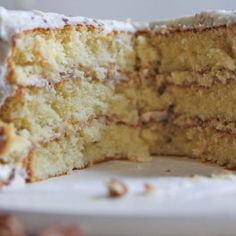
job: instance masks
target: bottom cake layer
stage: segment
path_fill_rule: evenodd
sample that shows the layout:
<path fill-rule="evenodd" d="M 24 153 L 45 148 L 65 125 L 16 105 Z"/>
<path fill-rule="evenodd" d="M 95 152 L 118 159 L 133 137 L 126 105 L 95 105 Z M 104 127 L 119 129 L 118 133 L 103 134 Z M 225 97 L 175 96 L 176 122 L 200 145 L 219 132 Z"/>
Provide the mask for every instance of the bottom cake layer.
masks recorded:
<path fill-rule="evenodd" d="M 137 161 L 149 161 L 151 155 L 178 156 L 185 156 L 205 161 L 209 161 L 232 168 L 236 168 L 236 132 L 234 128 L 236 124 L 228 124 L 218 120 L 206 121 L 199 121 L 197 118 L 193 119 L 186 119 L 174 118 L 168 122 L 164 121 L 147 123 L 137 126 L 109 122 L 105 117 L 92 120 L 89 126 L 79 129 L 75 129 L 70 133 L 66 133 L 64 136 L 46 143 L 41 143 L 32 147 L 29 142 L 15 133 L 13 126 L 2 123 L 0 125 L 1 137 L 0 144 L 2 152 L 1 155 L 7 157 L 6 159 L 0 159 L 2 163 L 17 163 L 21 166 L 26 168 L 28 172 L 28 181 L 33 182 L 68 173 L 74 169 L 80 169 L 98 162 L 109 160 L 122 159 Z"/>
<path fill-rule="evenodd" d="M 216 163 L 223 166 L 227 166 L 230 168 L 236 168 L 236 138 L 235 134 L 215 129 L 214 127 L 206 126 L 183 126 L 173 125 L 169 126 L 164 124 L 160 122 L 147 125 L 142 131 L 142 137 L 149 145 L 151 153 L 156 155 L 177 156 L 184 156 L 192 158 L 199 159 L 203 161 L 208 161 Z"/>
<path fill-rule="evenodd" d="M 103 124 L 99 121 L 93 121 L 91 126 L 86 128 L 79 132 L 76 132 L 70 135 L 55 141 L 36 147 L 31 153 L 28 160 L 28 180 L 31 182 L 40 180 L 68 173 L 74 169 L 80 169 L 98 162 L 101 162 L 106 160 L 125 159 L 136 161 L 146 161 L 150 160 L 148 147 L 140 137 L 141 128 L 133 127 L 120 124 Z"/>
<path fill-rule="evenodd" d="M 90 126 L 81 131 L 49 143 L 41 145 L 32 152 L 28 163 L 29 177 L 29 181 L 35 181 L 45 179 L 49 177 L 65 174 L 74 169 L 80 169 L 98 162 L 109 160 L 122 159 L 137 161 L 149 161 L 151 155 L 178 156 L 185 156 L 206 161 L 212 162 L 230 167 L 236 167 L 236 141 L 235 134 L 220 130 L 208 125 L 202 125 L 182 126 L 173 123 L 171 126 L 163 122 L 153 123 L 144 126 L 134 127 L 122 124 L 108 123 L 104 123 L 98 120 L 94 120 Z"/>

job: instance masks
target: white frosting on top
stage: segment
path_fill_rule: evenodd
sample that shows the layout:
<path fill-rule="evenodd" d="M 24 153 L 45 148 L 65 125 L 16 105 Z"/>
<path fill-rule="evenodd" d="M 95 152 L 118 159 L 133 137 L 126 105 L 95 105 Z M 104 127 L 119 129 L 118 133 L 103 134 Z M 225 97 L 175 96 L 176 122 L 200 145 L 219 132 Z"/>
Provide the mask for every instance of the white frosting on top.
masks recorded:
<path fill-rule="evenodd" d="M 216 10 L 218 11 L 211 11 L 198 13 L 193 16 L 188 16 L 180 18 L 167 20 L 163 21 L 154 21 L 149 23 L 150 28 L 156 31 L 159 31 L 164 33 L 169 31 L 176 30 L 184 30 L 196 28 L 206 28 L 220 26 L 226 25 L 227 26 L 231 25 L 236 23 L 236 12 L 230 11 L 220 10 Z"/>
<path fill-rule="evenodd" d="M 0 6 L 0 37 L 2 40 L 9 41 L 12 35 L 23 31 L 32 29 L 37 28 L 63 28 L 66 24 L 75 25 L 80 24 L 89 25 L 93 25 L 96 27 L 100 27 L 107 31 L 111 31 L 115 30 L 120 31 L 135 31 L 135 26 L 128 22 L 123 22 L 108 20 L 97 20 L 89 18 L 83 17 L 77 16 L 79 17 L 68 17 L 64 15 L 60 14 L 52 13 L 46 13 L 39 11 L 33 10 L 35 11 L 17 11 L 7 10 Z"/>
<path fill-rule="evenodd" d="M 9 41 L 12 35 L 19 33 L 25 30 L 28 30 L 36 28 L 63 28 L 66 24 L 75 25 L 80 24 L 88 25 L 92 25 L 102 28 L 107 31 L 129 31 L 134 32 L 137 30 L 147 28 L 156 30 L 162 32 L 164 28 L 168 30 L 177 29 L 187 29 L 207 27 L 211 27 L 223 25 L 230 25 L 236 23 L 236 12 L 230 11 L 219 10 L 199 13 L 193 16 L 189 16 L 180 18 L 163 21 L 155 21 L 148 23 L 126 22 L 110 20 L 96 20 L 91 18 L 81 17 L 69 17 L 61 14 L 51 13 L 46 13 L 39 11 L 17 11 L 7 10 L 0 6 L 0 39 L 2 40 Z"/>
<path fill-rule="evenodd" d="M 52 13 L 46 13 L 39 11 L 17 11 L 7 10 L 0 6 L 0 36 L 1 40 L 9 41 L 12 35 L 23 31 L 32 29 L 37 28 L 61 28 L 68 24 L 74 25 L 78 24 L 93 25 L 96 27 L 100 27 L 107 31 L 133 31 L 137 30 L 141 28 L 149 28 L 157 30 L 162 32 L 164 28 L 165 29 L 188 29 L 202 27 L 210 27 L 224 25 L 228 25 L 236 23 L 236 12 L 230 11 L 219 10 L 199 13 L 192 16 L 185 17 L 163 21 L 155 21 L 148 23 L 139 23 L 125 22 L 109 20 L 97 20 L 80 16 L 76 17 L 68 17 L 64 15 L 60 14 Z"/>

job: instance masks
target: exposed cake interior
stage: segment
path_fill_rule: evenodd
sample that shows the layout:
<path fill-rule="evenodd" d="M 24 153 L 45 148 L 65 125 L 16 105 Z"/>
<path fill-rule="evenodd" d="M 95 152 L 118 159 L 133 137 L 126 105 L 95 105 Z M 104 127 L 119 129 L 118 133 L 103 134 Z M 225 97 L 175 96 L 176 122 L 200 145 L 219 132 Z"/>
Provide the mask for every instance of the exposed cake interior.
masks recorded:
<path fill-rule="evenodd" d="M 222 165 L 235 165 L 236 161 L 236 123 L 236 112 L 234 108 L 236 100 L 235 64 L 236 52 L 236 29 L 234 24 L 212 27 L 177 29 L 163 32 L 151 26 L 132 30 L 116 30 L 108 31 L 98 25 L 86 24 L 66 25 L 62 27 L 48 29 L 44 28 L 22 31 L 11 38 L 11 49 L 7 61 L 8 68 L 5 78 L 12 91 L 4 101 L 0 109 L 2 131 L 2 161 L 7 162 L 18 161 L 27 168 L 30 181 L 45 179 L 49 177 L 67 173 L 74 169 L 83 168 L 94 163 L 110 159 L 127 159 L 135 161 L 149 161 L 151 155 L 168 155 L 187 156 L 215 162 Z M 10 137 L 16 137 L 20 144 L 15 147 L 11 141 Z M 13 147 L 8 146 L 9 141 Z M 11 135 L 6 135 L 12 130 Z"/>

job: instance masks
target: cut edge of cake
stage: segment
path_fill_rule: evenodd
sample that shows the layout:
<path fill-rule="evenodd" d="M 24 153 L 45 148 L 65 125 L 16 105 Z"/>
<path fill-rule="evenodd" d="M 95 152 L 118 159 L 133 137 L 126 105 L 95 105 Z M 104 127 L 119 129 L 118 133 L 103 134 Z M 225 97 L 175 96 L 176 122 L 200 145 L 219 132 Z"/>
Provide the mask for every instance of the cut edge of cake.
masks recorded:
<path fill-rule="evenodd" d="M 224 85 L 225 81 L 233 80 L 236 68 L 233 51 L 234 40 L 222 44 L 223 35 L 234 34 L 234 26 L 236 22 L 236 13 L 228 11 L 216 11 L 199 13 L 193 16 L 172 20 L 147 23 L 125 22 L 98 20 L 81 17 L 69 17 L 53 13 L 12 11 L 0 7 L 0 49 L 4 52 L 0 55 L 1 119 L 1 162 L 15 165 L 19 164 L 28 171 L 28 181 L 35 181 L 62 174 L 110 159 L 127 159 L 137 161 L 150 160 L 150 154 L 188 156 L 216 162 L 222 165 L 228 164 L 235 165 L 234 157 L 220 157 L 234 140 L 230 135 L 223 139 L 221 130 L 233 130 L 234 114 L 229 108 L 213 109 L 210 115 L 204 110 L 207 104 L 189 113 L 187 101 L 181 106 L 182 95 L 185 100 L 185 86 L 191 88 L 194 94 L 200 91 L 199 100 L 195 100 L 189 96 L 195 106 L 207 96 L 207 89 L 221 91 L 215 85 L 215 80 Z M 191 47 L 202 47 L 208 31 L 212 34 L 212 38 L 220 36 L 218 40 L 207 48 L 209 55 L 202 51 L 204 60 L 209 56 L 209 65 L 205 67 L 201 60 L 201 54 L 196 56 L 196 51 L 191 51 Z M 207 119 L 213 118 L 217 121 L 208 127 Z M 185 54 L 179 55 L 177 50 L 183 46 Z M 222 141 L 222 151 L 215 148 Z M 182 149 L 181 143 L 191 143 Z M 227 101 L 227 97 L 222 99 L 222 105 Z M 170 43 L 171 47 L 165 46 L 165 41 Z M 220 155 L 213 154 L 216 150 L 220 151 Z M 183 113 L 183 120 L 177 117 Z M 51 168 L 52 172 L 43 172 Z M 209 134 L 216 139 L 209 139 Z M 182 126 L 183 122 L 190 125 Z M 231 90 L 226 86 L 226 92 Z M 195 115 L 198 110 L 202 113 Z M 192 123 L 196 124 L 191 130 Z M 173 42 L 172 35 L 177 43 Z M 87 88 L 90 93 L 84 92 Z"/>

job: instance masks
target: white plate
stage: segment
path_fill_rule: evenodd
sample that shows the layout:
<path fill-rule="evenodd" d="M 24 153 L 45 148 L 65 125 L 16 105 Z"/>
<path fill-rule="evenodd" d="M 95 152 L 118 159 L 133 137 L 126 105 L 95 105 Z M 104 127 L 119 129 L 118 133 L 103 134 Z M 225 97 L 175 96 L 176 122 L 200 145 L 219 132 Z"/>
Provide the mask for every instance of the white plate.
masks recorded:
<path fill-rule="evenodd" d="M 148 163 L 134 163 L 122 161 L 116 161 L 100 164 L 88 169 L 74 172 L 70 175 L 51 179 L 46 181 L 28 185 L 22 189 L 0 192 L 0 211 L 13 212 L 23 221 L 29 231 L 34 231 L 51 223 L 71 223 L 78 224 L 91 236 L 110 236 L 135 235 L 141 236 L 177 235 L 182 236 L 199 235 L 235 235 L 236 229 L 236 176 L 230 175 L 225 175 L 212 178 L 206 177 L 187 177 L 193 174 L 207 176 L 222 173 L 223 169 L 213 165 L 177 158 L 159 157 Z M 128 185 L 129 191 L 128 195 L 119 199 L 111 199 L 107 197 L 106 192 L 105 182 L 114 177 L 121 179 Z M 156 187 L 155 192 L 148 195 L 143 194 L 143 185 L 146 181 Z"/>

